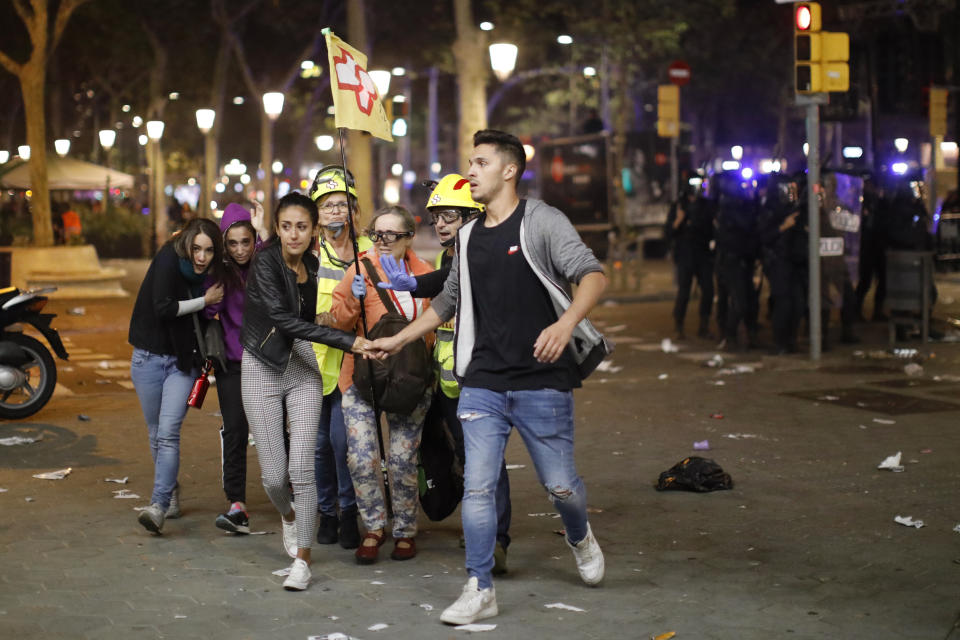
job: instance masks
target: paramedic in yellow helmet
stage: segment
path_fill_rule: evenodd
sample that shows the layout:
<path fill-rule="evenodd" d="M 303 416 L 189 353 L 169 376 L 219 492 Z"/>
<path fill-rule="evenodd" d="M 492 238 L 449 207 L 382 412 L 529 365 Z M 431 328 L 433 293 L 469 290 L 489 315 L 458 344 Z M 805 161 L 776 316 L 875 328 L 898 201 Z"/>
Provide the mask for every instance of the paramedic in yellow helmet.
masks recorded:
<path fill-rule="evenodd" d="M 390 283 L 381 283 L 381 287 L 411 291 L 418 297 L 432 297 L 439 294 L 447 277 L 454 256 L 457 233 L 461 226 L 483 211 L 484 206 L 471 199 L 469 180 L 458 174 L 449 174 L 436 183 L 425 206 L 444 250 L 437 255 L 434 272 L 413 278 L 387 256 L 381 257 L 381 264 L 390 279 Z M 463 429 L 457 415 L 457 408 L 460 391 L 459 385 L 454 375 L 454 325 L 452 320 L 438 327 L 433 355 L 439 374 L 439 390 L 434 395 L 434 402 L 438 403 L 455 443 L 458 460 L 461 466 L 465 465 Z M 506 550 L 510 542 L 509 529 L 511 514 L 509 483 L 505 464 L 503 462 L 496 491 L 497 539 L 494 556 L 493 574 L 506 574 Z"/>
<path fill-rule="evenodd" d="M 317 541 L 320 545 L 338 543 L 346 550 L 359 547 L 358 511 L 355 493 L 347 463 L 346 430 L 341 407 L 341 394 L 337 385 L 344 353 L 340 350 L 323 344 L 313 343 L 323 384 L 322 410 L 315 451 L 315 476 L 317 487 L 319 522 Z M 343 277 L 346 270 L 356 260 L 348 223 L 348 200 L 353 216 L 355 230 L 360 213 L 353 176 L 340 165 L 331 165 L 318 170 L 308 194 L 318 205 L 320 230 L 314 251 L 319 260 L 317 296 L 317 323 L 329 324 L 328 314 L 332 305 L 332 292 Z M 365 235 L 357 234 L 358 247 L 361 253 L 373 245 Z"/>

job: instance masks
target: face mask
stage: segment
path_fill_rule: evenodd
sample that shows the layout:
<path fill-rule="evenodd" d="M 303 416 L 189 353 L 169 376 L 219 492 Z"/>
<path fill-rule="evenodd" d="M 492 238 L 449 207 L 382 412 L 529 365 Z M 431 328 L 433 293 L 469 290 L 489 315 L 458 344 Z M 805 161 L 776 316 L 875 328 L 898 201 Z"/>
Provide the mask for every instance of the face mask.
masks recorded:
<path fill-rule="evenodd" d="M 345 228 L 346 224 L 345 222 L 334 222 L 325 226 L 325 228 L 329 230 L 333 233 L 333 238 L 338 238 L 341 234 Z"/>

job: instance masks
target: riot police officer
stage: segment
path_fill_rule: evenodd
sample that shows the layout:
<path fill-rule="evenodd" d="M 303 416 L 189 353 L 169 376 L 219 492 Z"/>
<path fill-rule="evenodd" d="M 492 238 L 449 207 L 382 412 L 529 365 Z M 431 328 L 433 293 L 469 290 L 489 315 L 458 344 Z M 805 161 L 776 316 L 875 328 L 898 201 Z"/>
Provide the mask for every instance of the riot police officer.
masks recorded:
<path fill-rule="evenodd" d="M 700 289 L 698 337 L 709 338 L 709 322 L 714 294 L 713 274 L 714 270 L 714 258 L 711 244 L 714 237 L 714 220 L 713 209 L 710 202 L 699 196 L 695 187 L 688 185 L 684 190 L 680 200 L 671 207 L 665 226 L 665 237 L 671 242 L 676 271 L 677 291 L 673 313 L 677 339 L 684 339 L 684 321 L 694 276 Z"/>

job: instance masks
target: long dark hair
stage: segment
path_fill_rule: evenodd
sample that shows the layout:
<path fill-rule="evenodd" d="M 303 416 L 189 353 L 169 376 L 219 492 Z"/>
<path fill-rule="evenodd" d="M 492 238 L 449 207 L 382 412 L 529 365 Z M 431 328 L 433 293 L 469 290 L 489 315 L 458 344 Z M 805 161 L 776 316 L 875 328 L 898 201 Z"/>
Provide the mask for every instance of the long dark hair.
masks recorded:
<path fill-rule="evenodd" d="M 223 239 L 218 225 L 211 220 L 204 218 L 197 218 L 189 222 L 180 233 L 173 237 L 170 242 L 178 256 L 192 261 L 191 248 L 197 235 L 203 234 L 209 237 L 213 245 L 214 255 L 210 265 L 206 274 L 218 282 L 224 281 L 225 272 L 223 260 L 224 256 Z"/>
<path fill-rule="evenodd" d="M 241 271 L 251 266 L 253 258 L 252 254 L 246 265 L 242 266 L 237 263 L 224 246 L 223 258 L 224 272 L 224 278 L 223 283 L 226 290 L 236 290 L 243 289 L 244 285 L 244 281 L 241 275 Z M 224 231 L 223 230 L 222 239 L 225 246 L 227 233 L 234 228 L 244 228 L 249 231 L 255 244 L 258 238 L 257 231 L 249 220 L 241 220 L 233 224 Z"/>

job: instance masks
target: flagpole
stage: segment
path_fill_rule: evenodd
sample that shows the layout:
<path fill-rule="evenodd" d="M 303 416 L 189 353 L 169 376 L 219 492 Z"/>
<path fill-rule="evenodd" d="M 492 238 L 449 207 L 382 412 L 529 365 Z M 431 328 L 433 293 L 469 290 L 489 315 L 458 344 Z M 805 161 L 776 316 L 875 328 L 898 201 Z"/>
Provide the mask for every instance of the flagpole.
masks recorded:
<path fill-rule="evenodd" d="M 378 402 L 372 360 L 364 358 L 368 371 L 371 389 L 371 396 L 375 419 L 375 428 L 379 449 L 382 475 L 384 486 L 384 500 L 388 517 L 393 519 L 393 513 L 389 482 L 389 476 L 386 461 L 385 450 L 380 421 L 381 413 Z M 356 273 L 360 274 L 359 247 L 350 195 L 347 193 L 348 226 L 355 257 L 354 262 Z M 349 187 L 348 178 L 348 172 L 345 155 L 344 127 L 338 127 L 340 146 L 341 162 L 344 172 L 344 181 L 345 187 Z M 364 337 L 368 337 L 368 330 L 365 306 L 364 294 L 360 299 L 360 316 Z"/>

